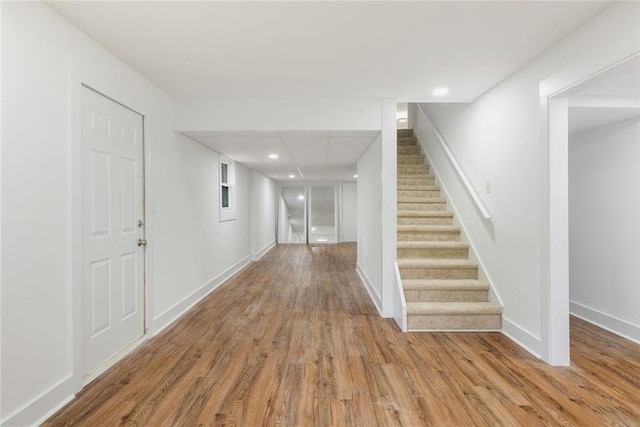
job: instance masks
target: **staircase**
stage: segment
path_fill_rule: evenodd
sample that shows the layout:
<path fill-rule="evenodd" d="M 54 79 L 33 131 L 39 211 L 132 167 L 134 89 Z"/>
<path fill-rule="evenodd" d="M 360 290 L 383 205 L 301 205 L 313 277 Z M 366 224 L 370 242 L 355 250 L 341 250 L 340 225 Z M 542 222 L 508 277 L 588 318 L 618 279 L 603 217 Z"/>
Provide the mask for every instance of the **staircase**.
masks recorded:
<path fill-rule="evenodd" d="M 468 259 L 468 244 L 460 242 L 460 228 L 453 225 L 453 214 L 447 210 L 446 200 L 440 197 L 440 188 L 434 185 L 434 177 L 430 173 L 424 157 L 411 130 L 398 130 L 397 146 L 398 154 L 397 185 L 398 197 L 397 258 L 407 306 L 407 326 L 409 331 L 464 330 L 501 330 L 502 308 L 488 301 L 488 284 L 478 281 L 478 265 Z"/>

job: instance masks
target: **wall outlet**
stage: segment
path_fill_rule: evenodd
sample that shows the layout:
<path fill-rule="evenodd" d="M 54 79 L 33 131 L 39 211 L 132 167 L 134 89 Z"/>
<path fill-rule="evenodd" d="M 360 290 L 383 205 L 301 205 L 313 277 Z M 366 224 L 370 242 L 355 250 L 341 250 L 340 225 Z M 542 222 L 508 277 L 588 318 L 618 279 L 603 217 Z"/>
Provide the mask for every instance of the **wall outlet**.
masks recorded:
<path fill-rule="evenodd" d="M 492 185 L 491 181 L 486 181 L 485 186 L 485 192 L 487 193 L 491 193 L 492 191 Z"/>

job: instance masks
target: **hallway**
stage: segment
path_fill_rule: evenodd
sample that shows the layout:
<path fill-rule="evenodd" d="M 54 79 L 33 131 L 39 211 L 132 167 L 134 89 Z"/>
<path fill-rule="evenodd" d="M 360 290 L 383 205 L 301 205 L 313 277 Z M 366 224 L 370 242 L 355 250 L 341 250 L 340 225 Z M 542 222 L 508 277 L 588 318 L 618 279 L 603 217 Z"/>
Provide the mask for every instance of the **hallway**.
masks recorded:
<path fill-rule="evenodd" d="M 355 244 L 313 246 L 279 245 L 206 298 L 179 321 L 141 347 L 80 392 L 78 397 L 44 425 L 226 425 L 255 426 L 259 425 L 316 426 L 343 425 L 381 426 L 402 425 L 591 425 L 614 424 L 637 425 L 640 415 L 640 347 L 572 318 L 572 368 L 553 368 L 539 361 L 499 333 L 428 333 L 401 334 L 393 320 L 380 318 L 355 271 Z"/>

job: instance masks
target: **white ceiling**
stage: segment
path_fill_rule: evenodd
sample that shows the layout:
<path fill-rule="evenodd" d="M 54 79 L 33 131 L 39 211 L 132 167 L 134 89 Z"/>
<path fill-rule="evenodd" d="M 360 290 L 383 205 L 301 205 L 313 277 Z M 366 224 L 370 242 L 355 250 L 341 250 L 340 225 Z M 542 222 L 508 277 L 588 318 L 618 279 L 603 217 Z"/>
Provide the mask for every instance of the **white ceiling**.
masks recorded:
<path fill-rule="evenodd" d="M 187 2 L 51 1 L 48 5 L 174 98 L 280 98 L 390 98 L 426 102 L 434 100 L 431 91 L 435 86 L 446 85 L 451 89 L 446 101 L 468 101 L 474 99 L 604 9 L 610 2 L 582 1 L 499 1 L 495 2 L 421 1 L 338 1 L 330 2 L 289 1 L 285 2 L 205 1 Z"/>
<path fill-rule="evenodd" d="M 569 99 L 569 134 L 573 134 L 588 131 L 600 127 L 628 120 L 640 118 L 640 54 L 607 70 L 571 89 L 567 95 Z"/>
<path fill-rule="evenodd" d="M 259 171 L 277 181 L 340 181 L 354 181 L 357 160 L 378 135 L 379 131 L 307 131 L 303 132 L 293 131 L 273 132 L 269 131 L 255 132 L 227 132 L 211 131 L 209 132 L 182 132 L 187 136 L 211 148 L 248 167 Z M 268 154 L 278 154 L 278 159 L 270 159 Z M 293 179 L 289 178 L 290 174 L 296 175 Z"/>
<path fill-rule="evenodd" d="M 401 101 L 472 101 L 607 7 L 611 1 L 499 1 L 495 2 L 423 1 L 303 1 L 193 1 L 51 1 L 47 4 L 158 87 L 176 99 L 348 99 L 395 98 Z M 312 132 L 301 134 L 278 132 L 233 133 L 215 132 L 184 132 L 190 137 L 276 180 L 289 180 L 288 175 L 293 172 L 298 180 L 349 180 L 355 172 L 356 161 L 376 135 L 369 132 L 351 134 Z M 449 96 L 436 99 L 430 92 L 439 85 L 449 86 Z M 265 157 L 272 151 L 280 155 L 276 162 Z"/>

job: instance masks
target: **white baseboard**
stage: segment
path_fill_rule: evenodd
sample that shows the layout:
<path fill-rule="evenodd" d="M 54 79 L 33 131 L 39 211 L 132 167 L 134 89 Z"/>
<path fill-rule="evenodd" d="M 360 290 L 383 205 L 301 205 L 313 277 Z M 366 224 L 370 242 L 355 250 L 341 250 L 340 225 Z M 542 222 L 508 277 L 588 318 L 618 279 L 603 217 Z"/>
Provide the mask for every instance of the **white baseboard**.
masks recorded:
<path fill-rule="evenodd" d="M 366 274 L 360 265 L 361 264 L 356 264 L 356 271 L 368 292 L 378 311 L 382 317 L 382 303 L 380 295 L 378 294 L 368 278 Z"/>
<path fill-rule="evenodd" d="M 41 424 L 47 419 L 72 400 L 75 396 L 73 389 L 73 378 L 71 375 L 51 387 L 46 391 L 18 410 L 14 412 L 2 420 L 0 425 L 5 426 L 36 426 Z"/>
<path fill-rule="evenodd" d="M 152 336 L 156 335 L 177 320 L 196 304 L 213 291 L 232 276 L 251 263 L 251 257 L 247 256 L 205 284 L 172 307 L 155 317 L 150 326 L 149 331 Z"/>
<path fill-rule="evenodd" d="M 277 241 L 275 239 L 269 243 L 255 254 L 253 258 L 253 261 L 257 261 L 277 245 Z"/>
<path fill-rule="evenodd" d="M 150 335 L 146 333 L 140 337 L 120 351 L 85 377 L 83 381 L 84 386 L 88 385 L 91 382 L 98 378 L 101 374 L 105 372 L 139 347 L 143 343 L 149 339 Z"/>
<path fill-rule="evenodd" d="M 570 313 L 579 318 L 617 335 L 634 342 L 640 344 L 640 326 L 621 319 L 575 302 L 570 302 Z"/>
<path fill-rule="evenodd" d="M 542 340 L 538 337 L 536 337 L 517 324 L 509 320 L 503 315 L 502 324 L 502 333 L 521 347 L 536 357 L 541 359 L 542 349 Z"/>

